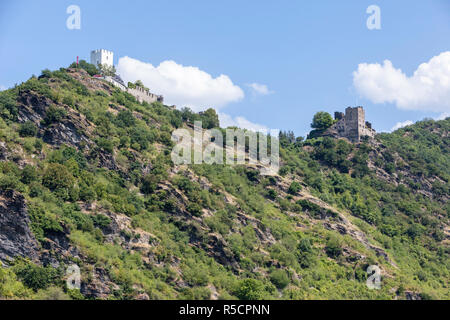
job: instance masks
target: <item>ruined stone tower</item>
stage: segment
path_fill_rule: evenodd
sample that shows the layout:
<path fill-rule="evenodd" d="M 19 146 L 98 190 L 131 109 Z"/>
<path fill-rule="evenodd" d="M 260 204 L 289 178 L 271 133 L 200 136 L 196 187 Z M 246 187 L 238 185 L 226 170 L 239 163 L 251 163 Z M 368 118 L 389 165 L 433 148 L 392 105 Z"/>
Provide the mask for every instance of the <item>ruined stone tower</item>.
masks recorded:
<path fill-rule="evenodd" d="M 345 113 L 339 112 L 335 112 L 335 119 L 337 122 L 328 129 L 324 134 L 339 138 L 340 137 L 346 138 L 352 142 L 359 142 L 363 136 L 374 137 L 376 131 L 372 129 L 371 123 L 365 121 L 365 112 L 363 107 L 359 106 L 354 108 L 350 107 L 346 108 Z"/>

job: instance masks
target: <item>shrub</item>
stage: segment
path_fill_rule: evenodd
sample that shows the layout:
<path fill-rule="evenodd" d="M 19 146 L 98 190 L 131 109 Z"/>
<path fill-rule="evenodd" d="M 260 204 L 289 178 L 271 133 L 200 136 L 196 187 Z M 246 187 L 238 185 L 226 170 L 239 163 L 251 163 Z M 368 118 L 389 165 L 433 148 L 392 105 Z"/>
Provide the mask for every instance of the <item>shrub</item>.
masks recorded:
<path fill-rule="evenodd" d="M 145 194 L 150 194 L 154 192 L 156 190 L 157 184 L 159 181 L 160 180 L 158 176 L 152 174 L 148 174 L 142 178 L 140 191 Z"/>
<path fill-rule="evenodd" d="M 98 68 L 94 65 L 89 63 L 84 60 L 80 60 L 78 66 L 74 61 L 70 66 L 70 68 L 81 68 L 85 70 L 88 74 L 92 76 L 98 74 L 99 72 Z"/>
<path fill-rule="evenodd" d="M 23 298 L 27 299 L 31 297 L 32 291 L 24 286 L 23 283 L 19 282 L 15 273 L 9 268 L 5 268 L 0 261 L 0 295 L 1 299 L 15 299 L 19 298 L 23 299 Z"/>
<path fill-rule="evenodd" d="M 44 240 L 46 233 L 56 232 L 60 232 L 63 230 L 58 220 L 54 217 L 46 212 L 42 207 L 35 205 L 31 205 L 28 210 L 30 216 L 31 224 L 31 228 L 37 239 L 40 241 Z"/>
<path fill-rule="evenodd" d="M 96 199 L 97 195 L 95 191 L 92 187 L 85 185 L 87 184 L 82 183 L 80 186 L 79 196 L 80 200 L 81 200 L 89 202 L 93 201 Z"/>
<path fill-rule="evenodd" d="M 36 295 L 36 299 L 39 300 L 71 300 L 71 297 L 65 293 L 62 289 L 58 287 L 53 286 L 46 289 L 40 290 Z"/>
<path fill-rule="evenodd" d="M 136 121 L 131 111 L 127 110 L 123 111 L 120 111 L 117 116 L 115 120 L 116 125 L 122 128 L 130 128 L 134 126 L 136 122 Z"/>
<path fill-rule="evenodd" d="M 42 187 L 40 184 L 35 182 L 30 185 L 29 191 L 29 195 L 34 198 L 34 197 L 38 197 L 42 195 L 43 192 Z"/>
<path fill-rule="evenodd" d="M 235 291 L 235 295 L 241 300 L 261 300 L 264 296 L 264 285 L 261 281 L 254 279 L 252 279 L 248 278 L 250 279 L 245 279 L 240 281 Z"/>
<path fill-rule="evenodd" d="M 335 237 L 331 237 L 327 242 L 325 249 L 326 252 L 328 256 L 332 257 L 330 258 L 335 258 L 339 257 L 342 253 L 342 246 L 340 240 Z"/>
<path fill-rule="evenodd" d="M 49 126 L 47 125 L 61 121 L 61 119 L 67 115 L 67 113 L 65 109 L 51 105 L 47 110 L 45 118 L 43 120 L 43 124 Z"/>
<path fill-rule="evenodd" d="M 41 267 L 28 262 L 21 262 L 14 266 L 14 270 L 17 275 L 23 282 L 26 286 L 36 291 L 40 289 L 44 289 L 55 283 L 58 277 L 58 273 L 57 270 L 50 266 L 46 267 Z"/>
<path fill-rule="evenodd" d="M 30 165 L 26 165 L 22 171 L 21 176 L 21 181 L 25 184 L 29 184 L 32 182 L 37 180 L 38 176 L 36 171 L 34 167 Z"/>
<path fill-rule="evenodd" d="M 43 70 L 42 70 L 40 78 L 50 78 L 52 77 L 52 73 L 49 69 L 45 69 Z"/>
<path fill-rule="evenodd" d="M 23 137 L 33 137 L 35 136 L 37 132 L 37 128 L 33 122 L 29 121 L 26 122 L 20 125 L 19 132 L 20 136 Z"/>
<path fill-rule="evenodd" d="M 268 189 L 267 193 L 267 197 L 273 200 L 275 200 L 277 197 L 277 192 L 273 189 Z"/>
<path fill-rule="evenodd" d="M 424 230 L 424 227 L 419 225 L 419 224 L 414 223 L 413 225 L 408 228 L 406 232 L 409 237 L 414 240 L 415 239 L 419 237 L 420 237 Z"/>
<path fill-rule="evenodd" d="M 191 202 L 186 208 L 186 210 L 190 213 L 195 216 L 201 216 L 202 214 L 202 207 L 197 203 Z"/>
<path fill-rule="evenodd" d="M 73 96 L 69 95 L 63 98 L 63 103 L 73 108 L 75 105 L 75 98 L 74 100 Z"/>
<path fill-rule="evenodd" d="M 277 270 L 273 270 L 270 275 L 270 280 L 278 289 L 282 289 L 286 287 L 289 283 L 290 281 L 286 271 L 285 271 L 281 269 L 275 269 Z"/>
<path fill-rule="evenodd" d="M 72 186 L 74 180 L 71 174 L 66 167 L 57 163 L 49 164 L 44 173 L 42 181 L 43 185 L 52 190 L 63 189 L 67 189 Z"/>
<path fill-rule="evenodd" d="M 302 188 L 300 184 L 301 183 L 299 183 L 295 181 L 293 182 L 292 182 L 288 190 L 288 193 L 294 195 L 298 193 L 298 192 L 302 190 Z"/>
<path fill-rule="evenodd" d="M 15 94 L 9 91 L 3 91 L 1 92 L 0 93 L 0 116 L 6 119 L 12 120 L 15 119 L 18 114 L 18 110 L 16 104 L 16 98 L 17 98 Z"/>
<path fill-rule="evenodd" d="M 17 190 L 19 187 L 20 183 L 19 179 L 15 176 L 9 175 L 3 175 L 5 176 L 0 176 L 0 189 L 3 190 Z"/>
<path fill-rule="evenodd" d="M 43 143 L 41 139 L 35 139 L 34 147 L 36 150 L 36 151 L 40 152 L 42 151 Z"/>
<path fill-rule="evenodd" d="M 104 138 L 100 138 L 97 140 L 97 144 L 100 148 L 109 153 L 113 153 L 114 147 L 113 143 L 110 139 Z"/>
<path fill-rule="evenodd" d="M 92 219 L 95 226 L 100 228 L 104 228 L 108 226 L 111 222 L 111 219 L 108 217 L 102 214 L 98 214 L 94 216 L 93 215 Z"/>

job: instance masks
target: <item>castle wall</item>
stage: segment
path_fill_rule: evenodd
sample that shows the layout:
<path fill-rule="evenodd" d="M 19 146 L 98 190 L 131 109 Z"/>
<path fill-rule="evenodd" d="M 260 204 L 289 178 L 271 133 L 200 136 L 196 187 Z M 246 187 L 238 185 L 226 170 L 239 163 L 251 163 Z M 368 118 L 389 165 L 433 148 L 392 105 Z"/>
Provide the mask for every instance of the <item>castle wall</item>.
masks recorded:
<path fill-rule="evenodd" d="M 106 76 L 102 78 L 104 79 L 124 91 L 127 91 L 127 87 L 122 84 L 114 79 L 114 78 L 110 76 Z"/>
<path fill-rule="evenodd" d="M 162 96 L 159 96 L 152 93 L 140 87 L 135 87 L 137 88 L 128 88 L 128 92 L 134 96 L 135 96 L 138 101 L 142 103 L 144 101 L 148 102 L 146 103 L 151 103 L 159 101 L 159 102 L 163 102 L 163 100 Z"/>

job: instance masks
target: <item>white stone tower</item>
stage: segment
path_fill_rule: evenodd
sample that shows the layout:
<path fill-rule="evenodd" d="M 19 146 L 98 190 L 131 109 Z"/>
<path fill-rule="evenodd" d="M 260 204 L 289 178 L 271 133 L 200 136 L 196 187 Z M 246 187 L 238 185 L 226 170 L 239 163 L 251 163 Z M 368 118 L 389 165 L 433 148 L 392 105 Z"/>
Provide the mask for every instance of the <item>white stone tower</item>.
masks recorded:
<path fill-rule="evenodd" d="M 91 55 L 90 59 L 92 64 L 96 66 L 100 64 L 105 65 L 112 67 L 113 65 L 113 53 L 114 52 L 103 49 L 97 49 L 99 50 L 95 50 L 91 51 Z"/>

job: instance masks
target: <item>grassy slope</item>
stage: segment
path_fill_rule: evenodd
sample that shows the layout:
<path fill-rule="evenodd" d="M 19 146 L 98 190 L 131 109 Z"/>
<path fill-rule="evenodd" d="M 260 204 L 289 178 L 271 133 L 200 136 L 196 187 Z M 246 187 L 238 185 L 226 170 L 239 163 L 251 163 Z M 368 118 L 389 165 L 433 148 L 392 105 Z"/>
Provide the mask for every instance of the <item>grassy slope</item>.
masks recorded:
<path fill-rule="evenodd" d="M 25 260 L 17 260 L 10 269 L 0 272 L 0 296 L 9 298 L 30 297 L 83 297 L 80 293 L 66 290 L 63 280 L 64 268 L 74 261 L 81 267 L 84 282 L 97 288 L 95 293 L 82 289 L 85 297 L 120 298 L 148 297 L 152 299 L 180 298 L 203 299 L 209 298 L 328 299 L 382 299 L 405 298 L 405 291 L 419 292 L 425 298 L 448 298 L 449 261 L 448 256 L 449 133 L 450 120 L 421 122 L 390 134 L 378 135 L 376 144 L 364 143 L 357 146 L 322 138 L 294 143 L 282 138 L 281 154 L 283 166 L 278 177 L 266 177 L 249 167 L 237 166 L 201 165 L 174 167 L 170 161 L 170 134 L 174 128 L 184 126 L 199 115 L 170 109 L 160 104 L 139 104 L 133 98 L 84 73 L 59 70 L 39 79 L 33 78 L 16 88 L 0 93 L 0 140 L 8 150 L 8 161 L 0 161 L 0 189 L 15 189 L 26 197 L 33 231 L 41 244 L 45 245 L 49 235 L 64 229 L 72 245 L 80 251 L 79 257 L 61 256 L 56 272 Z M 51 104 L 33 125 L 37 132 L 19 123 L 23 95 L 45 97 Z M 55 132 L 60 122 L 77 124 L 77 131 L 86 138 L 80 143 L 43 143 L 46 132 Z M 368 290 L 365 284 L 367 265 L 378 264 L 383 271 L 382 290 Z M 118 221 L 121 225 L 112 235 L 106 229 Z M 301 190 L 288 191 L 294 180 L 302 186 Z M 69 180 L 61 178 L 57 186 L 50 182 L 62 176 L 69 176 Z"/>

